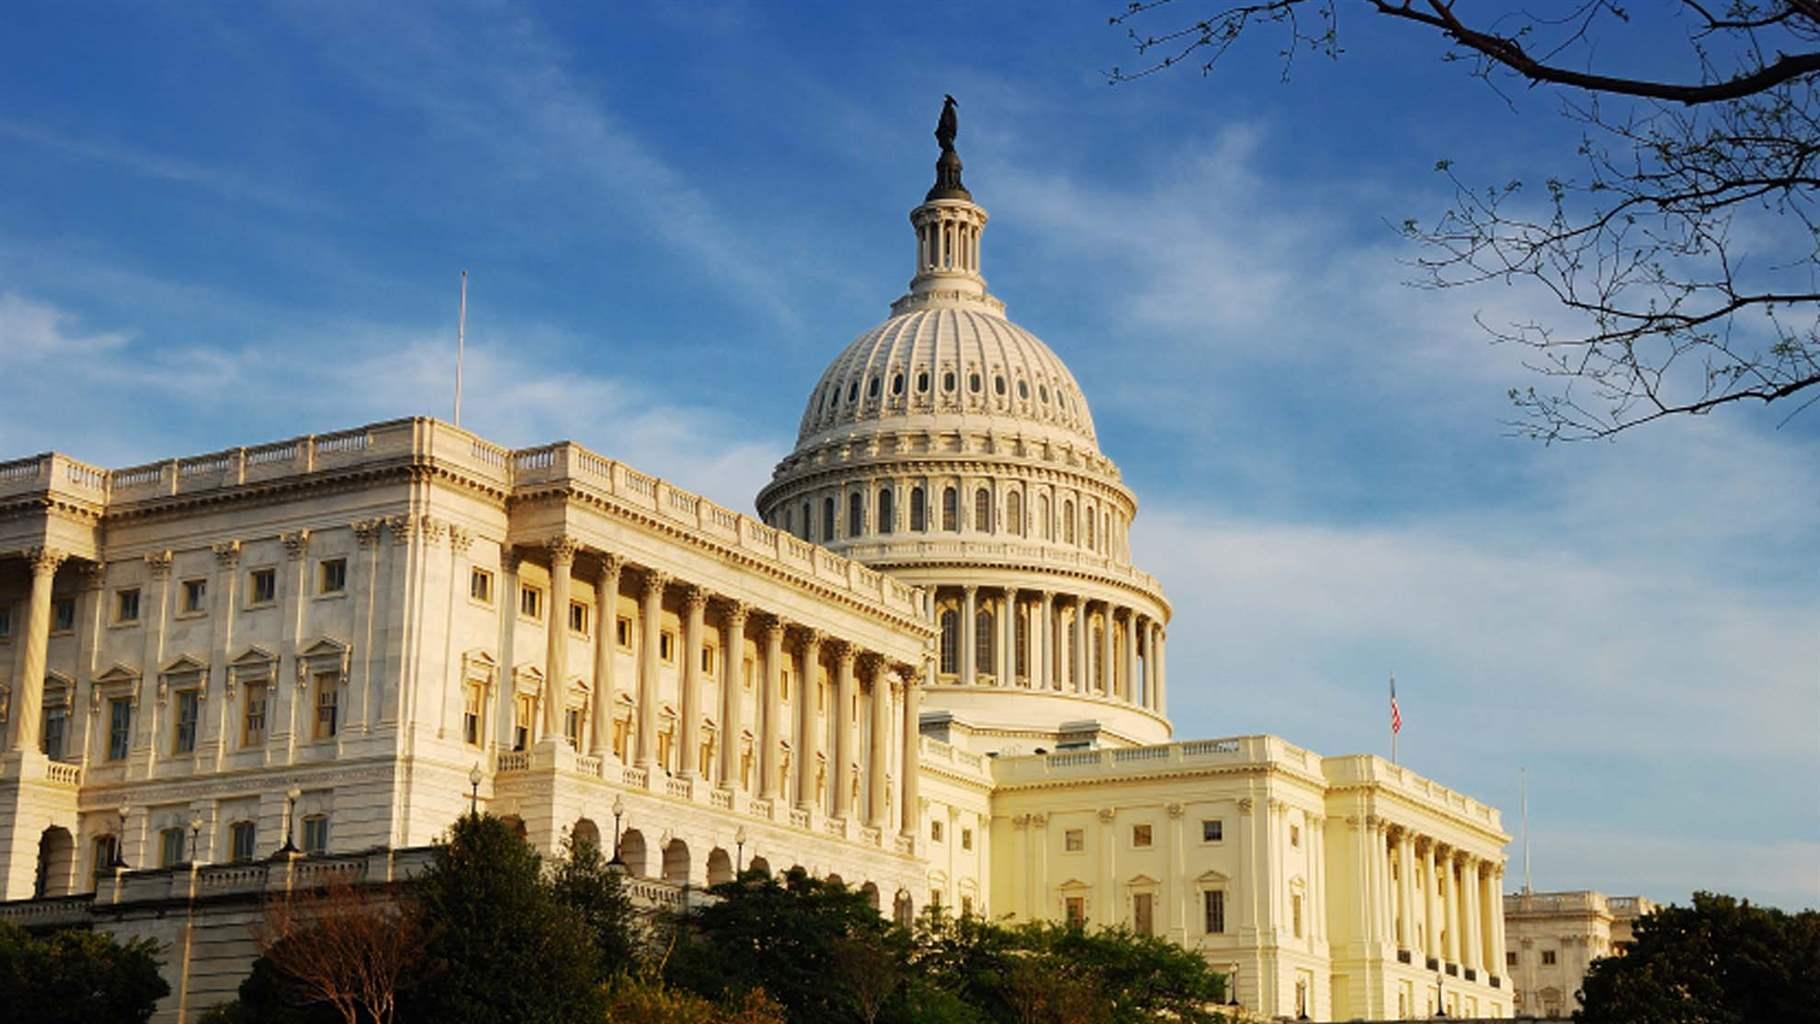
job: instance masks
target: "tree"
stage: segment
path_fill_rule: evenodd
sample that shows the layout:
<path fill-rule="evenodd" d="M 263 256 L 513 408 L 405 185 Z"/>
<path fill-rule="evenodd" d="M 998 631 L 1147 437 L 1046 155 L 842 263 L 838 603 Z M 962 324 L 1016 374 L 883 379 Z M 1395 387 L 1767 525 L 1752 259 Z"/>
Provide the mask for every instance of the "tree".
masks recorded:
<path fill-rule="evenodd" d="M 1583 981 L 1582 1008 L 1574 1019 L 1589 1024 L 1733 1024 L 1811 1019 L 1820 1003 L 1820 912 L 1810 910 L 1790 914 L 1730 897 L 1696 892 L 1690 907 L 1668 906 L 1637 920 L 1633 945 L 1625 955 L 1595 960 Z"/>
<path fill-rule="evenodd" d="M 263 959 L 274 968 L 291 1003 L 299 1005 L 324 1004 L 332 1008 L 344 1024 L 392 1024 L 401 992 L 421 969 L 422 931 L 414 904 L 376 887 L 338 883 L 316 892 L 298 893 L 269 905 L 265 925 L 256 936 Z"/>
<path fill-rule="evenodd" d="M 1496 281 L 1533 283 L 1552 299 L 1555 313 L 1512 324 L 1481 323 L 1495 340 L 1529 347 L 1532 368 L 1549 383 L 1510 390 L 1520 433 L 1546 441 L 1607 437 L 1659 419 L 1749 402 L 1797 413 L 1820 398 L 1820 238 L 1814 216 L 1820 160 L 1820 0 L 1685 0 L 1633 8 L 1613 0 L 1573 0 L 1554 12 L 1459 10 L 1452 0 L 1137 0 L 1110 20 L 1124 27 L 1146 63 L 1132 73 L 1113 68 L 1110 80 L 1124 83 L 1193 62 L 1207 72 L 1250 31 L 1265 25 L 1281 32 L 1285 69 L 1298 53 L 1341 54 L 1336 20 L 1341 9 L 1373 12 L 1445 41 L 1444 59 L 1460 62 L 1495 88 L 1510 81 L 1563 89 L 1562 114 L 1580 127 L 1579 177 L 1544 175 L 1538 205 L 1522 180 L 1486 189 L 1470 186 L 1443 160 L 1456 202 L 1430 227 L 1406 220 L 1403 231 L 1421 247 L 1418 284 L 1442 288 Z M 1647 48 L 1636 41 L 1661 25 L 1686 38 L 1681 78 L 1635 77 L 1607 67 Z"/>
<path fill-rule="evenodd" d="M 437 846 L 432 866 L 414 887 L 426 933 L 424 952 L 437 980 L 412 990 L 403 1016 L 411 1020 L 432 1020 L 442 1024 L 550 1024 L 600 1021 L 605 1008 L 595 938 L 583 916 L 555 897 L 537 853 L 498 817 L 469 815 L 457 820 L 446 843 Z"/>
<path fill-rule="evenodd" d="M 11 922 L 0 921 L 0 1003 L 9 1019 L 56 1024 L 96 1021 L 147 1022 L 159 1001 L 170 993 L 170 987 L 159 973 L 158 945 L 149 939 L 133 940 L 123 944 L 100 932 L 64 929 L 38 939 Z"/>
<path fill-rule="evenodd" d="M 562 856 L 555 862 L 551 875 L 552 892 L 557 900 L 577 913 L 593 937 L 595 949 L 600 958 L 599 975 L 604 978 L 620 973 L 633 973 L 639 969 L 647 938 L 639 926 L 639 917 L 619 875 L 610 869 L 597 844 L 586 840 L 576 840 L 572 835 L 564 837 Z"/>

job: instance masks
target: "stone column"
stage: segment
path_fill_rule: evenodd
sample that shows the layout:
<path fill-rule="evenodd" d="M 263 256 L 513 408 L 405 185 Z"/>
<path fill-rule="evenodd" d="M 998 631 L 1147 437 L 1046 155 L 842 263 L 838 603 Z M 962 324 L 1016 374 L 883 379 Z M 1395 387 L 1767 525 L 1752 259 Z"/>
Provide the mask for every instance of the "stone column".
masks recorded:
<path fill-rule="evenodd" d="M 1074 601 L 1075 615 L 1073 627 L 1074 639 L 1070 669 L 1074 692 L 1081 693 L 1091 692 L 1092 682 L 1088 673 L 1088 603 L 1084 597 L 1077 596 Z"/>
<path fill-rule="evenodd" d="M 1507 972 L 1507 952 L 1505 946 L 1505 932 L 1503 922 L 1503 895 L 1502 886 L 1503 868 L 1501 864 L 1492 869 L 1487 878 L 1490 902 L 1487 908 L 1485 917 L 1490 936 L 1491 973 L 1502 976 Z"/>
<path fill-rule="evenodd" d="M 1159 624 L 1156 629 L 1157 661 L 1157 690 L 1154 709 L 1159 715 L 1166 713 L 1166 635 L 1163 627 Z"/>
<path fill-rule="evenodd" d="M 743 706 L 743 674 L 745 626 L 749 612 L 749 605 L 735 601 L 728 604 L 723 620 L 722 669 L 722 688 L 723 712 L 721 720 L 719 775 L 719 787 L 730 791 L 739 789 Z"/>
<path fill-rule="evenodd" d="M 1050 689 L 1056 687 L 1054 664 L 1055 643 L 1054 639 L 1055 625 L 1054 591 L 1044 590 L 1041 594 L 1039 617 L 1036 629 L 1032 631 L 1033 647 L 1032 676 L 1033 687 L 1039 689 Z"/>
<path fill-rule="evenodd" d="M 542 699 L 543 709 L 542 721 L 544 737 L 565 739 L 562 718 L 566 704 L 568 681 L 567 677 L 568 621 L 571 598 L 571 571 L 579 544 L 568 536 L 559 536 L 547 541 L 550 581 L 550 603 L 546 632 L 547 646 Z"/>
<path fill-rule="evenodd" d="M 701 663 L 705 642 L 704 614 L 709 595 L 705 588 L 690 584 L 684 591 L 685 614 L 683 663 L 681 677 L 681 731 L 679 755 L 679 776 L 691 780 L 700 774 L 699 753 L 702 716 L 702 697 L 703 681 Z"/>
<path fill-rule="evenodd" d="M 977 661 L 976 639 L 977 635 L 977 587 L 969 585 L 963 588 L 964 596 L 962 620 L 960 624 L 958 640 L 958 651 L 961 661 L 961 681 L 963 685 L 971 686 L 977 683 L 976 665 Z"/>
<path fill-rule="evenodd" d="M 913 842 L 919 830 L 920 714 L 922 673 L 907 667 L 903 670 L 904 682 L 904 695 L 902 713 L 902 742 L 900 792 L 900 834 Z"/>
<path fill-rule="evenodd" d="M 837 652 L 834 718 L 836 723 L 833 770 L 830 774 L 833 797 L 833 816 L 838 819 L 847 820 L 852 815 L 850 769 L 854 754 L 853 707 L 855 688 L 855 663 L 859 652 L 854 645 L 840 640 Z"/>
<path fill-rule="evenodd" d="M 764 683 L 759 708 L 762 719 L 760 734 L 761 749 L 759 759 L 760 780 L 759 792 L 761 799 L 772 800 L 777 797 L 781 780 L 778 776 L 778 759 L 780 695 L 783 657 L 783 643 L 787 625 L 781 617 L 771 615 L 765 625 Z"/>
<path fill-rule="evenodd" d="M 605 757 L 613 756 L 610 732 L 616 697 L 615 678 L 617 638 L 617 612 L 620 582 L 624 560 L 616 554 L 603 554 L 596 584 L 598 622 L 594 655 L 594 692 L 590 720 L 589 752 Z"/>
<path fill-rule="evenodd" d="M 1115 696 L 1117 691 L 1116 678 L 1114 635 L 1115 622 L 1113 605 L 1107 602 L 1102 604 L 1102 625 L 1098 683 L 1101 693 L 1109 698 Z"/>
<path fill-rule="evenodd" d="M 1442 954 L 1437 928 L 1439 920 L 1437 901 L 1435 843 L 1426 839 L 1422 842 L 1420 850 L 1423 860 L 1423 917 L 1422 954 L 1426 957 L 1440 958 Z"/>
<path fill-rule="evenodd" d="M 1127 609 L 1123 634 L 1125 645 L 1125 677 L 1121 695 L 1129 702 L 1138 700 L 1139 674 L 1137 650 L 1140 628 L 1140 617 L 1136 609 Z"/>
<path fill-rule="evenodd" d="M 1457 910 L 1457 893 L 1453 875 L 1454 852 L 1450 849 L 1442 849 L 1437 860 L 1437 881 L 1440 886 L 1438 898 L 1445 938 L 1443 944 L 1443 958 L 1445 962 L 1458 964 L 1460 958 L 1459 952 L 1460 942 L 1459 916 Z"/>
<path fill-rule="evenodd" d="M 23 655 L 17 687 L 18 694 L 12 712 L 18 723 L 14 733 L 12 751 L 39 753 L 41 740 L 43 690 L 46 676 L 49 636 L 51 628 L 52 592 L 56 570 L 68 555 L 54 548 L 38 547 L 29 550 L 26 555 L 31 574 L 31 585 L 24 634 Z M 155 673 L 156 665 L 146 671 Z"/>
<path fill-rule="evenodd" d="M 1480 901 L 1481 889 L 1480 880 L 1481 862 L 1478 858 L 1468 856 L 1462 867 L 1462 878 L 1465 898 L 1464 902 L 1466 921 L 1466 926 L 1463 931 L 1466 943 L 1464 966 L 1475 971 L 1483 968 L 1483 940 L 1480 913 Z"/>
<path fill-rule="evenodd" d="M 882 829 L 885 824 L 891 699 L 888 673 L 883 660 L 874 656 L 869 661 L 867 674 L 870 678 L 872 694 L 868 766 L 868 801 L 866 825 Z"/>
<path fill-rule="evenodd" d="M 641 644 L 639 653 L 636 764 L 649 772 L 655 764 L 659 693 L 662 598 L 670 575 L 653 569 L 645 572 L 641 596 Z"/>
<path fill-rule="evenodd" d="M 816 698 L 820 691 L 820 650 L 824 635 L 818 630 L 810 629 L 805 631 L 801 650 L 802 666 L 798 696 L 797 790 L 796 807 L 822 810 L 816 790 L 815 769 L 820 747 L 816 716 Z"/>
<path fill-rule="evenodd" d="M 1015 617 L 1017 613 L 1016 588 L 1006 587 L 998 621 L 999 641 L 996 661 L 998 686 L 1011 687 L 1015 682 L 1015 644 L 1016 628 Z"/>
<path fill-rule="evenodd" d="M 1399 832 L 1397 849 L 1399 879 L 1398 896 L 1399 927 L 1397 936 L 1399 948 L 1406 950 L 1415 949 L 1413 906 L 1412 902 L 1414 869 L 1413 840 L 1407 829 Z"/>

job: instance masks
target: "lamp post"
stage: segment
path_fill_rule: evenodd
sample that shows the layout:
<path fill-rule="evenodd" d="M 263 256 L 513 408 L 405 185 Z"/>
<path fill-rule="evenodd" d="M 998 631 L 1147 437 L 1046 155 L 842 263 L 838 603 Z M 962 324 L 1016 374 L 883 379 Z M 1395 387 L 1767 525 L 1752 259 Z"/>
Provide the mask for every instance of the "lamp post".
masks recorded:
<path fill-rule="evenodd" d="M 117 810 L 119 821 L 118 835 L 116 840 L 113 859 L 108 866 L 116 870 L 125 869 L 129 866 L 124 857 L 124 844 L 126 840 L 127 822 L 131 810 L 130 805 L 122 804 Z"/>
<path fill-rule="evenodd" d="M 301 795 L 301 789 L 294 786 L 286 792 L 286 807 L 285 838 L 283 846 L 276 852 L 281 855 L 296 855 L 299 851 L 294 843 L 293 830 L 293 822 L 295 805 Z"/>
<path fill-rule="evenodd" d="M 477 760 L 468 774 L 471 789 L 470 800 L 470 816 L 478 817 L 477 805 L 478 797 L 478 788 L 484 777 L 480 764 Z"/>
<path fill-rule="evenodd" d="M 1435 1018 L 1447 1018 L 1444 1000 L 1444 974 L 1437 969 L 1437 989 Z"/>
<path fill-rule="evenodd" d="M 743 872 L 743 847 L 747 841 L 748 835 L 745 826 L 741 825 L 736 831 L 735 837 L 736 845 L 736 877 Z"/>
<path fill-rule="evenodd" d="M 189 821 L 191 836 L 190 862 L 192 866 L 196 863 L 199 850 L 199 835 L 203 822 L 199 813 L 193 813 Z"/>
<path fill-rule="evenodd" d="M 616 795 L 612 808 L 614 819 L 614 832 L 613 855 L 607 866 L 608 870 L 614 874 L 623 875 L 628 873 L 627 866 L 621 857 L 621 821 L 625 810 L 623 796 Z"/>

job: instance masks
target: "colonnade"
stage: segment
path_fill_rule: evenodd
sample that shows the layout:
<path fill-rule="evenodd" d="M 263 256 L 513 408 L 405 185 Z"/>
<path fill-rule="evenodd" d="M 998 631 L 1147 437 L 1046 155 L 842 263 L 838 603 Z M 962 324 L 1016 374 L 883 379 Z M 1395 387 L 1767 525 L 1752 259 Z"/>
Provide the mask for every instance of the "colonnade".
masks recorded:
<path fill-rule="evenodd" d="M 1366 837 L 1372 854 L 1364 859 L 1367 941 L 1393 945 L 1416 967 L 1463 975 L 1469 980 L 1486 980 L 1487 976 L 1502 976 L 1505 956 L 1502 916 L 1502 864 L 1379 818 L 1367 820 Z"/>
<path fill-rule="evenodd" d="M 679 715 L 674 760 L 676 778 L 702 781 L 729 793 L 746 788 L 739 739 L 748 727 L 754 736 L 756 780 L 749 788 L 754 798 L 775 802 L 787 788 L 782 759 L 787 739 L 794 761 L 795 807 L 844 821 L 853 817 L 853 773 L 857 771 L 864 797 L 858 812 L 865 827 L 883 830 L 888 824 L 891 737 L 896 728 L 902 753 L 901 772 L 895 773 L 902 834 L 916 834 L 921 666 L 891 662 L 886 656 L 692 582 L 680 581 L 657 567 L 633 566 L 615 552 L 589 551 L 598 568 L 594 582 L 601 609 L 594 645 L 593 692 L 580 753 L 615 757 L 610 728 L 621 685 L 631 688 L 636 717 L 625 759 L 651 779 L 670 767 L 658 758 L 662 620 L 666 599 L 675 591 L 682 608 L 681 648 L 678 654 Z M 568 630 L 564 628 L 579 542 L 561 536 L 546 543 L 551 597 L 541 720 L 543 736 L 563 738 L 560 715 L 567 702 L 559 682 L 567 679 Z M 638 576 L 639 638 L 634 679 L 621 681 L 615 659 L 615 607 L 628 569 Z M 707 673 L 703 656 L 711 628 L 719 630 L 721 655 L 717 664 L 719 755 L 710 781 L 702 757 Z M 833 665 L 832 750 L 825 795 L 816 775 L 822 757 L 817 695 L 825 653 Z M 744 723 L 745 644 L 753 629 L 757 634 L 755 723 Z M 856 699 L 863 689 L 869 721 L 864 756 L 857 750 Z M 792 717 L 782 690 L 787 667 L 798 683 Z"/>
<path fill-rule="evenodd" d="M 1134 607 L 1083 595 L 1014 587 L 971 585 L 943 589 L 938 598 L 940 641 L 939 679 L 966 686 L 990 685 L 1101 696 L 1130 702 L 1161 715 L 1166 711 L 1166 636 L 1161 621 Z"/>

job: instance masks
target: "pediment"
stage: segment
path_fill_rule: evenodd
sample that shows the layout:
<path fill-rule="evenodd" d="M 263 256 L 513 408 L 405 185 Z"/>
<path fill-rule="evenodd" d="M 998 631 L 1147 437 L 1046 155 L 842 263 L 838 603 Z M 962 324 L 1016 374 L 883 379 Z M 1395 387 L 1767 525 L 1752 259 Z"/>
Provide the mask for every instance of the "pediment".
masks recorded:
<path fill-rule="evenodd" d="M 183 654 L 164 665 L 160 673 L 164 675 L 178 675 L 194 673 L 205 673 L 208 669 L 207 663 L 187 654 Z"/>
<path fill-rule="evenodd" d="M 117 663 L 93 680 L 96 685 L 119 684 L 128 684 L 135 683 L 140 677 L 140 673 L 135 669 L 121 663 Z"/>
<path fill-rule="evenodd" d="M 1059 884 L 1058 889 L 1065 892 L 1082 891 L 1086 891 L 1091 889 L 1090 885 L 1077 879 L 1071 878 Z"/>
<path fill-rule="evenodd" d="M 1215 870 L 1209 870 L 1196 878 L 1195 881 L 1204 884 L 1223 884 L 1230 881 L 1229 877 Z"/>
<path fill-rule="evenodd" d="M 47 670 L 44 679 L 46 692 L 58 689 L 69 691 L 73 691 L 75 684 L 74 678 L 54 670 Z"/>
<path fill-rule="evenodd" d="M 348 645 L 328 637 L 318 639 L 298 652 L 298 657 L 302 659 L 335 658 L 345 657 L 349 653 L 350 649 Z"/>
<path fill-rule="evenodd" d="M 255 645 L 250 647 L 229 662 L 230 667 L 242 668 L 249 667 L 263 667 L 273 664 L 278 660 L 276 655 L 267 649 Z"/>
<path fill-rule="evenodd" d="M 1156 886 L 1160 884 L 1157 880 L 1148 876 L 1143 874 L 1139 874 L 1129 880 L 1127 884 L 1133 887 Z"/>

